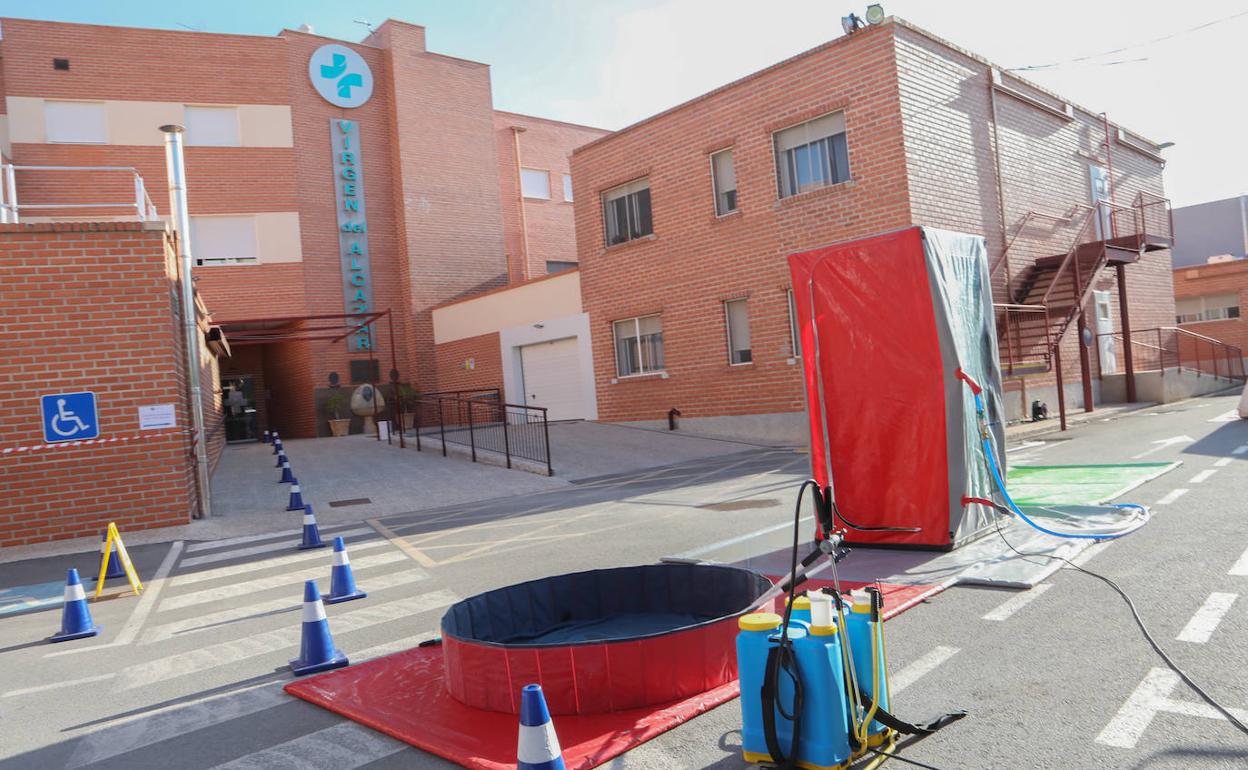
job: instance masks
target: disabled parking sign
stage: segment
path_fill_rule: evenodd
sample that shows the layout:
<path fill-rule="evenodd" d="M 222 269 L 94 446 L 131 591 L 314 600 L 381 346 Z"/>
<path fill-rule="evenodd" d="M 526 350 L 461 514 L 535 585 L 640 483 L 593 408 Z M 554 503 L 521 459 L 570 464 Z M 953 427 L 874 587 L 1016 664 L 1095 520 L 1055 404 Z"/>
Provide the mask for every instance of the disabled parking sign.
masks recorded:
<path fill-rule="evenodd" d="M 93 439 L 98 437 L 100 433 L 95 394 L 91 392 L 76 392 L 41 396 L 42 422 L 45 443 Z"/>

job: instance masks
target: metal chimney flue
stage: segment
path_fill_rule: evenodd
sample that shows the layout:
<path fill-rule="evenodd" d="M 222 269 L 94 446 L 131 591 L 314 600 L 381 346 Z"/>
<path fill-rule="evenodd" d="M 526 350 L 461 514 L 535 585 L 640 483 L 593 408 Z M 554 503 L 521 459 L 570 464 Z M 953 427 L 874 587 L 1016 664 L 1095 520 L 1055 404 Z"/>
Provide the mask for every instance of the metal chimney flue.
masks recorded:
<path fill-rule="evenodd" d="M 170 204 L 171 220 L 175 233 L 180 269 L 181 301 L 186 352 L 186 369 L 192 426 L 194 455 L 196 459 L 200 517 L 211 517 L 211 498 L 209 465 L 204 416 L 200 367 L 200 339 L 192 276 L 194 262 L 190 242 L 190 224 L 186 188 L 182 125 L 171 124 L 159 127 L 165 136 L 166 166 Z"/>

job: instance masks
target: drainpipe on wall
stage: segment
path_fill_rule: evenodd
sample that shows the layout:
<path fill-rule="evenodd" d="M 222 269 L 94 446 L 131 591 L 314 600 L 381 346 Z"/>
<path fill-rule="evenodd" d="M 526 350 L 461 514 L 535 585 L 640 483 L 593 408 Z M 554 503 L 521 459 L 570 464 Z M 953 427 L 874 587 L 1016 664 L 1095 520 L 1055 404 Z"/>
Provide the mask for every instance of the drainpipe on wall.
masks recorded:
<path fill-rule="evenodd" d="M 518 281 L 526 281 L 529 277 L 529 252 L 527 232 L 527 218 L 525 210 L 525 200 L 523 190 L 522 170 L 520 147 L 520 134 L 526 131 L 525 127 L 517 126 L 510 126 L 513 136 L 513 144 L 515 160 L 515 175 L 520 232 L 521 262 Z"/>
<path fill-rule="evenodd" d="M 165 135 L 166 165 L 170 203 L 171 219 L 176 236 L 178 255 L 181 267 L 181 304 L 185 337 L 187 376 L 193 439 L 199 494 L 200 517 L 211 517 L 211 489 L 200 371 L 200 337 L 195 304 L 192 277 L 193 260 L 190 243 L 189 214 L 186 191 L 184 158 L 182 137 L 183 127 L 171 124 L 159 127 Z"/>

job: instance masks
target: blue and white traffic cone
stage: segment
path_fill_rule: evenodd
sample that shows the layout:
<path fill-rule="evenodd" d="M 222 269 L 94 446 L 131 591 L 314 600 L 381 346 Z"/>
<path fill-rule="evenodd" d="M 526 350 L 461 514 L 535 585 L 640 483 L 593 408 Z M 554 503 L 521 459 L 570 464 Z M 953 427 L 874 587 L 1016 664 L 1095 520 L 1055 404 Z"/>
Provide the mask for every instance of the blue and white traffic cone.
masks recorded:
<path fill-rule="evenodd" d="M 270 431 L 264 429 L 262 437 L 262 444 L 269 444 L 271 441 Z"/>
<path fill-rule="evenodd" d="M 274 468 L 280 468 L 284 462 L 288 461 L 288 458 L 284 452 L 285 451 L 279 451 L 276 458 L 275 464 Z"/>
<path fill-rule="evenodd" d="M 108 565 L 104 580 L 127 577 L 118 555 L 115 541 L 107 555 L 108 561 Z M 105 557 L 108 537 L 106 531 L 103 535 L 100 549 L 102 562 Z"/>
<path fill-rule="evenodd" d="M 94 624 L 90 614 L 84 590 L 77 570 L 72 568 L 68 570 L 64 599 L 62 626 L 60 632 L 52 636 L 49 641 L 59 642 L 94 636 L 100 634 L 100 627 Z"/>
<path fill-rule="evenodd" d="M 301 489 L 297 478 L 293 478 L 287 511 L 298 511 L 303 510 L 304 504 L 302 500 Z"/>
<path fill-rule="evenodd" d="M 272 454 L 278 454 L 282 451 L 283 447 L 281 440 L 278 434 L 275 431 L 272 435 L 273 439 L 273 450 Z"/>
<path fill-rule="evenodd" d="M 541 686 L 537 684 L 531 684 L 523 687 L 521 695 L 520 718 L 517 757 L 517 770 L 565 770 L 560 745 L 544 697 Z"/>
<path fill-rule="evenodd" d="M 295 479 L 293 475 L 289 461 L 287 460 L 282 463 L 281 469 L 281 476 L 279 479 L 279 483 L 294 483 Z"/>
<path fill-rule="evenodd" d="M 324 547 L 327 545 L 321 539 L 312 507 L 309 503 L 304 506 L 302 537 L 302 543 L 297 547 L 301 550 Z"/>
<path fill-rule="evenodd" d="M 350 663 L 347 656 L 336 649 L 332 640 L 324 608 L 315 580 L 306 580 L 303 603 L 302 632 L 300 657 L 290 661 L 291 670 L 297 675 L 310 674 L 346 666 Z"/>
<path fill-rule="evenodd" d="M 336 537 L 333 546 L 333 564 L 331 572 L 331 594 L 324 599 L 326 603 L 333 604 L 366 597 L 366 593 L 357 588 L 343 537 Z"/>

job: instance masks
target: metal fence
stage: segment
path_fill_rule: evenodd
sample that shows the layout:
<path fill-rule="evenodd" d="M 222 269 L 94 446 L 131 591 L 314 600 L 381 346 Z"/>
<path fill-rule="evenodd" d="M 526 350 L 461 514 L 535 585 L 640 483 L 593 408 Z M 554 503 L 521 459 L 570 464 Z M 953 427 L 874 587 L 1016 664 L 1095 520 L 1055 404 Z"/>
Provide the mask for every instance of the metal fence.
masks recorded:
<path fill-rule="evenodd" d="M 1166 369 L 1173 368 L 1185 369 L 1202 375 L 1245 380 L 1245 367 L 1243 353 L 1240 348 L 1178 327 L 1159 327 L 1131 331 L 1133 368 L 1138 372 L 1159 370 L 1163 376 Z M 1098 334 L 1100 342 L 1097 347 L 1098 371 L 1103 378 L 1107 365 L 1106 356 L 1112 352 L 1113 368 L 1121 371 L 1125 352 L 1122 332 Z"/>
<path fill-rule="evenodd" d="M 511 469 L 515 460 L 520 459 L 545 465 L 548 476 L 553 474 L 549 443 L 549 429 L 546 408 L 504 403 L 498 389 L 467 391 L 450 391 L 421 394 L 410 399 L 410 417 L 405 418 L 405 424 L 415 435 L 417 449 L 422 451 L 431 439 L 438 438 L 443 456 L 448 454 L 447 446 L 452 444 L 467 447 L 475 463 L 485 454 L 493 453 Z"/>

